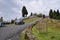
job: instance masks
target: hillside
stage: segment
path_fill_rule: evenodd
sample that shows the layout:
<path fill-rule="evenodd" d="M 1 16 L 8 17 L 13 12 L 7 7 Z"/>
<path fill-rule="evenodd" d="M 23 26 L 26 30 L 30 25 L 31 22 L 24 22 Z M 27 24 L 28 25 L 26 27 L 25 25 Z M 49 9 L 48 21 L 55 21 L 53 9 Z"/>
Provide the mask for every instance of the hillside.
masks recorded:
<path fill-rule="evenodd" d="M 50 18 L 47 18 L 39 20 L 37 24 L 33 26 L 32 31 L 30 31 L 34 34 L 32 35 L 35 35 L 36 38 L 37 36 L 38 40 L 60 40 L 60 20 L 56 20 L 52 19 L 52 21 Z M 37 17 L 31 17 L 27 19 L 25 19 L 25 21 L 26 23 L 31 22 L 37 19 L 40 19 Z M 27 31 L 24 30 L 21 35 L 21 39 L 24 40 L 25 40 L 25 34 L 23 34 Z M 27 27 L 27 29 L 28 29 L 28 28 Z"/>
<path fill-rule="evenodd" d="M 36 24 L 32 30 L 33 34 L 36 36 L 38 36 L 36 37 L 40 40 L 60 40 L 60 20 L 56 20 L 52 19 L 52 20 L 48 18 L 47 19 L 43 19 Z"/>

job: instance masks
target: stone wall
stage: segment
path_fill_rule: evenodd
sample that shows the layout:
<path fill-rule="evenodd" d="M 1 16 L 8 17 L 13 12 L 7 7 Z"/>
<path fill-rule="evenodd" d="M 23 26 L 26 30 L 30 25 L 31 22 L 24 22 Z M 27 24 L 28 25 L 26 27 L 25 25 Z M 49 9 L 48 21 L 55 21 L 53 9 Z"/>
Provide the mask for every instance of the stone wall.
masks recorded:
<path fill-rule="evenodd" d="M 33 35 L 35 34 L 32 33 L 32 28 L 37 24 L 32 25 L 32 26 L 27 28 L 25 31 L 25 40 L 37 40 L 37 37 Z"/>

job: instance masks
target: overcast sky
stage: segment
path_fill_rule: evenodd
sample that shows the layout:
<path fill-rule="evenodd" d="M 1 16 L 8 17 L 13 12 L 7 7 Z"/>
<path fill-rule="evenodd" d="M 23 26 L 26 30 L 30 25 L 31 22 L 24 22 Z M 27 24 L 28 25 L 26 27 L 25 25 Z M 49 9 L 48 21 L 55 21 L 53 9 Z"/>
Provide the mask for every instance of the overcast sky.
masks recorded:
<path fill-rule="evenodd" d="M 29 14 L 32 12 L 34 13 L 35 12 L 40 13 L 44 13 L 42 14 L 48 15 L 49 8 L 50 9 L 56 10 L 59 9 L 60 11 L 60 0 L 0 0 L 0 17 L 3 16 L 4 18 L 4 20 L 9 20 L 17 18 L 20 18 L 21 16 L 21 10 L 23 6 L 24 5 L 25 5 L 27 9 Z"/>

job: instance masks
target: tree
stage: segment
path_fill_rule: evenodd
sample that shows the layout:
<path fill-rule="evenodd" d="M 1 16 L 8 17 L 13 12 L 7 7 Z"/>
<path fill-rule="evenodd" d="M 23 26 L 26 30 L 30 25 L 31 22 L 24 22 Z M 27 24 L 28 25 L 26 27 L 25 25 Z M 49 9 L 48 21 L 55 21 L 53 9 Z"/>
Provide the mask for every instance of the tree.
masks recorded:
<path fill-rule="evenodd" d="M 59 10 L 55 11 L 55 9 L 53 13 L 52 9 L 50 9 L 49 13 L 49 17 L 55 19 L 60 19 L 60 14 Z"/>
<path fill-rule="evenodd" d="M 43 20 L 45 17 L 45 15 L 43 15 Z"/>
<path fill-rule="evenodd" d="M 59 16 L 59 10 L 57 10 L 57 16 Z"/>
<path fill-rule="evenodd" d="M 54 19 L 59 19 L 60 15 L 59 10 L 55 11 L 54 9 Z"/>
<path fill-rule="evenodd" d="M 37 15 L 40 17 L 44 16 L 40 13 L 40 14 Z"/>
<path fill-rule="evenodd" d="M 40 14 L 37 14 L 37 17 L 42 17 L 43 16 L 41 12 Z"/>
<path fill-rule="evenodd" d="M 34 13 L 34 16 L 37 16 L 37 13 Z"/>
<path fill-rule="evenodd" d="M 52 18 L 56 19 L 56 15 L 57 13 L 54 9 L 54 17 Z"/>
<path fill-rule="evenodd" d="M 33 14 L 32 11 L 30 16 L 34 15 Z"/>
<path fill-rule="evenodd" d="M 26 17 L 25 16 L 27 17 L 28 13 L 27 10 L 25 6 L 23 6 L 22 11 L 22 17 Z"/>
<path fill-rule="evenodd" d="M 11 24 L 13 24 L 15 21 L 16 20 L 11 20 Z"/>
<path fill-rule="evenodd" d="M 49 12 L 49 17 L 52 18 L 53 18 L 53 12 L 51 8 Z"/>
<path fill-rule="evenodd" d="M 55 19 L 59 19 L 59 11 L 58 9 L 56 14 L 57 18 Z"/>

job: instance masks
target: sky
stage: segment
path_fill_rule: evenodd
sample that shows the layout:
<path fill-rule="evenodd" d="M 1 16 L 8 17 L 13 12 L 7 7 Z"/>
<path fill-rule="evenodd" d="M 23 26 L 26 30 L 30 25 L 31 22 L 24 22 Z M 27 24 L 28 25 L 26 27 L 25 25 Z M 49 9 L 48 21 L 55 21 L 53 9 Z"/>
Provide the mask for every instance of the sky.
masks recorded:
<path fill-rule="evenodd" d="M 28 10 L 29 16 L 31 12 L 36 13 L 34 12 L 39 13 L 41 13 L 47 15 L 49 14 L 49 10 L 51 9 L 55 10 L 59 9 L 60 11 L 60 0 L 0 0 L 0 18 L 2 16 L 3 17 L 5 21 L 17 18 L 20 18 L 22 14 L 22 12 L 21 11 L 23 6 L 26 6 L 26 9 Z"/>

